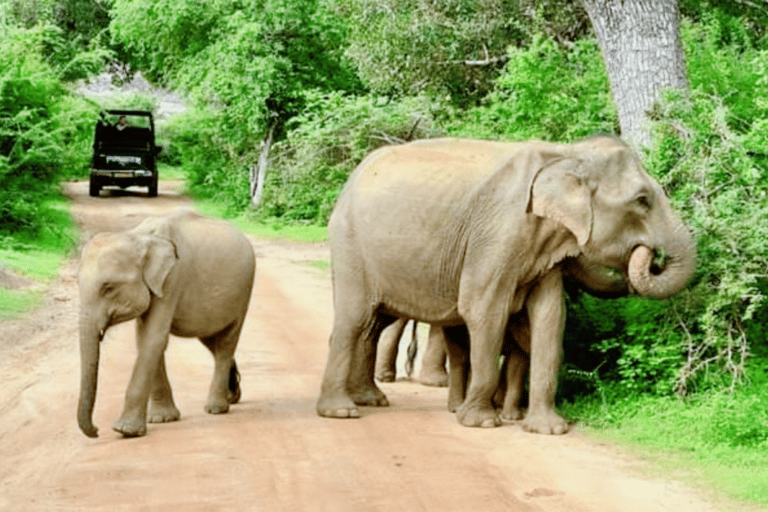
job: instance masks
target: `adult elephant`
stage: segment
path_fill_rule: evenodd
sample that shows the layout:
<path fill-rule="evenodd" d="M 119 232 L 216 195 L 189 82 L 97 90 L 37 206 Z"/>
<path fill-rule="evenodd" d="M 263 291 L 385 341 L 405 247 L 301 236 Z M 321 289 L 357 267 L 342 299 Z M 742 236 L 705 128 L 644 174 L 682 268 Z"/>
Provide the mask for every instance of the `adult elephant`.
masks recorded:
<path fill-rule="evenodd" d="M 214 356 L 214 373 L 205 410 L 213 414 L 228 412 L 230 403 L 238 402 L 241 392 L 234 355 L 248 307 L 255 273 L 255 256 L 252 246 L 244 236 L 226 223 L 210 220 L 190 212 L 181 212 L 162 218 L 150 218 L 132 230 L 120 233 L 102 233 L 93 237 L 83 249 L 78 276 L 80 299 L 81 384 L 78 411 L 78 423 L 84 435 L 97 438 L 98 432 L 92 421 L 96 392 L 100 344 L 107 328 L 135 318 L 138 354 L 127 390 L 122 414 L 112 428 L 127 437 L 145 435 L 147 422 L 165 422 L 178 420 L 181 414 L 174 403 L 163 357 L 169 334 L 184 337 L 198 337 Z"/>
<path fill-rule="evenodd" d="M 329 222 L 335 314 L 327 364 L 317 405 L 318 415 L 337 418 L 359 417 L 358 405 L 388 405 L 387 399 L 374 382 L 375 341 L 384 327 L 401 316 L 447 327 L 465 325 L 469 336 L 472 379 L 456 417 L 465 426 L 490 427 L 500 425 L 491 401 L 499 380 L 498 358 L 509 317 L 525 309 L 531 332 L 531 372 L 529 408 L 522 425 L 529 431 L 549 434 L 566 432 L 569 424 L 554 412 L 554 397 L 561 354 L 564 323 L 563 262 L 572 257 L 621 271 L 635 293 L 661 299 L 683 289 L 695 268 L 695 249 L 688 231 L 673 211 L 661 187 L 647 174 L 630 148 L 614 138 L 598 137 L 574 144 L 557 144 L 542 142 L 510 143 L 456 139 L 429 140 L 383 148 L 368 156 L 350 177 Z"/>

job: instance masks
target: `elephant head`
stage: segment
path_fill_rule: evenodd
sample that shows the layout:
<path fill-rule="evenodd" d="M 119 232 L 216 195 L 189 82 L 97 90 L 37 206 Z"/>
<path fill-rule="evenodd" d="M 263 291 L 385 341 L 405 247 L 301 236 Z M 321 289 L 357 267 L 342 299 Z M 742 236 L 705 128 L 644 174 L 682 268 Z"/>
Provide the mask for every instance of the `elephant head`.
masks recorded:
<path fill-rule="evenodd" d="M 548 160 L 536 174 L 531 187 L 528 210 L 536 215 L 558 221 L 572 232 L 578 242 L 580 253 L 576 265 L 582 267 L 599 266 L 618 270 L 628 282 L 629 290 L 646 297 L 665 298 L 675 294 L 687 284 L 695 268 L 695 246 L 688 230 L 674 212 L 661 186 L 646 173 L 637 157 L 628 146 L 613 138 L 599 137 L 573 146 L 573 150 L 564 156 Z M 616 280 L 616 291 L 622 294 L 621 283 Z M 609 282 L 598 279 L 599 289 Z"/>
<path fill-rule="evenodd" d="M 78 409 L 78 423 L 83 433 L 90 437 L 97 437 L 97 429 L 91 421 L 95 401 L 101 340 L 109 327 L 138 317 L 147 311 L 154 299 L 163 297 L 163 286 L 177 259 L 175 245 L 168 239 L 152 235 L 125 232 L 116 234 L 99 234 L 93 237 L 83 249 L 78 276 L 80 299 L 80 314 L 79 325 L 81 360 L 81 382 Z"/>

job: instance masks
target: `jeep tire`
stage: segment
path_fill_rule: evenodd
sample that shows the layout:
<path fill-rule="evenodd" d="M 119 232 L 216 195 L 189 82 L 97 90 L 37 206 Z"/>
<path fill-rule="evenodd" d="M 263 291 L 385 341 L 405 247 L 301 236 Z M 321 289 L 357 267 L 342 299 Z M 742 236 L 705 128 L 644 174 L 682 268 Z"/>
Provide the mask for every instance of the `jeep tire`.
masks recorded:
<path fill-rule="evenodd" d="M 151 183 L 148 187 L 148 196 L 151 197 L 156 197 L 158 194 L 158 176 L 156 172 L 155 172 L 152 177 Z"/>
<path fill-rule="evenodd" d="M 89 189 L 89 195 L 92 197 L 99 197 L 100 193 L 101 186 L 98 182 L 98 178 L 92 174 L 90 178 Z"/>

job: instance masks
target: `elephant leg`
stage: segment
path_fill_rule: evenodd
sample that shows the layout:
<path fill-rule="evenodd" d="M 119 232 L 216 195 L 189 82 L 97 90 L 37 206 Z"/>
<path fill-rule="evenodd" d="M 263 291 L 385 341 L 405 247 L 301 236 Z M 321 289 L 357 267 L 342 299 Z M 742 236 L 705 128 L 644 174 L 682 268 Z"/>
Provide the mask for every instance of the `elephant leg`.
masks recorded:
<path fill-rule="evenodd" d="M 159 423 L 177 421 L 180 419 L 180 413 L 174 402 L 171 388 L 167 374 L 163 353 L 160 358 L 153 381 L 150 397 L 149 410 L 147 421 L 149 423 Z"/>
<path fill-rule="evenodd" d="M 240 383 L 241 377 L 235 361 L 233 360 L 229 375 L 227 400 L 231 404 L 235 404 L 239 402 L 242 394 L 242 391 Z"/>
<path fill-rule="evenodd" d="M 442 329 L 431 325 L 428 343 L 422 360 L 422 364 L 419 381 L 423 384 L 428 386 L 443 387 L 448 386 L 448 375 L 446 371 L 446 348 Z"/>
<path fill-rule="evenodd" d="M 233 374 L 238 375 L 234 356 L 242 328 L 242 320 L 214 336 L 200 340 L 212 351 L 214 359 L 214 371 L 210 387 L 209 394 L 204 410 L 210 414 L 222 414 L 229 411 L 229 407 L 235 396 L 240 394 L 239 382 L 236 377 L 233 383 Z M 230 389 L 234 384 L 235 390 Z"/>
<path fill-rule="evenodd" d="M 383 330 L 397 319 L 386 315 L 375 315 L 372 323 L 363 332 L 355 351 L 347 387 L 350 396 L 356 405 L 383 406 L 388 406 L 389 402 L 384 394 L 377 386 L 374 379 L 377 347 L 377 343 Z"/>
<path fill-rule="evenodd" d="M 383 330 L 379 338 L 376 354 L 376 361 L 375 378 L 381 382 L 394 382 L 396 379 L 396 363 L 399 343 L 408 321 L 408 319 L 400 318 Z"/>
<path fill-rule="evenodd" d="M 229 371 L 229 375 L 227 395 L 227 400 L 229 404 L 234 404 L 239 402 L 242 394 L 240 383 L 241 376 L 237 368 L 236 362 L 233 356 L 232 364 Z M 215 359 L 216 356 L 216 343 L 217 337 L 210 338 L 205 338 L 200 340 L 209 350 Z"/>
<path fill-rule="evenodd" d="M 375 311 L 367 301 L 356 281 L 346 282 L 350 277 L 343 275 L 336 276 L 334 294 L 336 298 L 334 322 L 329 344 L 329 352 L 316 409 L 317 415 L 333 418 L 356 418 L 360 416 L 359 410 L 348 389 L 349 382 L 353 380 L 352 374 L 353 368 L 356 373 L 354 378 L 359 379 L 363 376 L 362 382 L 357 383 L 361 388 L 365 388 L 367 367 L 362 372 L 357 368 L 361 363 L 359 359 L 366 356 L 368 350 L 359 346 L 369 342 L 368 337 L 376 318 Z M 380 390 L 378 398 L 382 405 L 386 403 L 386 398 Z M 362 398 L 357 394 L 356 399 Z"/>
<path fill-rule="evenodd" d="M 447 327 L 432 326 L 430 333 L 430 343 L 438 341 L 437 337 L 441 336 L 440 344 L 447 350 L 449 371 L 448 376 L 449 389 L 448 398 L 448 410 L 455 413 L 463 402 L 465 397 L 467 383 L 469 376 L 469 342 L 468 333 L 465 326 Z"/>
<path fill-rule="evenodd" d="M 463 302 L 469 306 L 462 316 L 466 321 L 469 337 L 469 351 L 471 374 L 465 399 L 457 411 L 457 418 L 463 426 L 488 428 L 500 426 L 501 422 L 493 405 L 492 398 L 498 388 L 500 373 L 499 362 L 504 336 L 509 315 L 506 302 L 497 299 L 504 295 L 498 290 L 499 282 L 495 285 L 485 288 L 480 296 L 460 298 L 460 309 Z"/>
<path fill-rule="evenodd" d="M 127 437 L 143 436 L 146 432 L 147 414 L 149 397 L 153 382 L 156 378 L 160 363 L 167 345 L 170 322 L 165 320 L 161 314 L 150 315 L 145 319 L 137 319 L 137 357 L 126 393 L 124 406 L 122 414 L 113 424 L 113 429 Z"/>
<path fill-rule="evenodd" d="M 522 399 L 524 394 L 525 380 L 529 365 L 529 357 L 519 347 L 515 346 L 510 349 L 505 358 L 504 371 L 506 387 L 504 394 L 501 416 L 502 420 L 507 421 L 516 421 L 523 418 L 523 412 L 521 407 Z"/>
<path fill-rule="evenodd" d="M 558 268 L 545 275 L 542 279 L 530 292 L 526 304 L 531 335 L 529 408 L 521 426 L 526 430 L 532 432 L 546 434 L 562 434 L 568 431 L 570 425 L 555 412 L 554 401 L 557 382 L 557 376 L 560 366 L 562 354 L 562 343 L 565 320 L 565 309 L 562 274 Z"/>

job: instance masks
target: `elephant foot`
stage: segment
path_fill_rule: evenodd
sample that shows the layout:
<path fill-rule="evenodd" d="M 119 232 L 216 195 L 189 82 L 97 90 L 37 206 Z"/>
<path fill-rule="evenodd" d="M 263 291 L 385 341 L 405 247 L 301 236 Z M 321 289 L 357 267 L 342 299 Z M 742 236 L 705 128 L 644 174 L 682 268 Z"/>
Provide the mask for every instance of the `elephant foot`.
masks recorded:
<path fill-rule="evenodd" d="M 503 409 L 501 413 L 501 417 L 502 421 L 511 422 L 522 420 L 524 416 L 523 410 L 516 408 L 511 409 Z"/>
<path fill-rule="evenodd" d="M 375 406 L 389 406 L 389 402 L 385 394 L 381 390 L 376 387 L 363 390 L 350 392 L 350 396 L 352 400 L 356 405 Z"/>
<path fill-rule="evenodd" d="M 553 411 L 546 411 L 538 413 L 531 413 L 530 410 L 525 417 L 521 425 L 523 429 L 528 432 L 549 435 L 558 435 L 565 434 L 571 428 L 568 422 Z"/>
<path fill-rule="evenodd" d="M 344 419 L 349 418 L 360 418 L 359 408 L 346 396 L 329 398 L 321 396 L 318 401 L 316 409 L 318 415 L 323 417 Z"/>
<path fill-rule="evenodd" d="M 464 397 L 460 395 L 453 394 L 449 392 L 448 403 L 448 408 L 447 406 L 449 412 L 454 413 L 458 411 L 464 401 Z"/>
<path fill-rule="evenodd" d="M 238 384 L 236 390 L 232 391 L 233 390 L 228 390 L 227 396 L 227 400 L 229 404 L 234 404 L 238 403 L 241 398 L 242 392 L 241 388 Z"/>
<path fill-rule="evenodd" d="M 460 424 L 464 426 L 470 427 L 491 428 L 500 426 L 501 422 L 495 411 L 492 407 L 470 407 L 465 403 L 457 409 L 457 418 Z"/>
<path fill-rule="evenodd" d="M 238 403 L 241 397 L 242 392 L 240 384 L 241 377 L 234 361 L 230 369 L 227 394 L 227 403 L 232 404 Z"/>
<path fill-rule="evenodd" d="M 422 385 L 436 387 L 448 387 L 448 375 L 444 368 L 440 368 L 438 369 L 422 370 L 420 374 L 419 381 Z"/>
<path fill-rule="evenodd" d="M 225 401 L 224 402 L 218 401 L 211 401 L 205 405 L 204 409 L 206 413 L 211 414 L 226 414 L 229 410 L 229 402 Z"/>
<path fill-rule="evenodd" d="M 139 437 L 146 434 L 146 423 L 136 420 L 129 420 L 122 417 L 114 422 L 112 427 L 116 432 L 120 433 L 125 437 Z"/>
<path fill-rule="evenodd" d="M 157 405 L 151 403 L 147 419 L 147 423 L 163 423 L 177 421 L 181 418 L 180 411 L 172 403 L 170 406 L 166 405 Z"/>
<path fill-rule="evenodd" d="M 376 380 L 383 382 L 395 382 L 396 378 L 395 372 L 390 370 L 383 370 L 381 371 L 377 371 L 375 375 Z"/>

